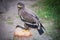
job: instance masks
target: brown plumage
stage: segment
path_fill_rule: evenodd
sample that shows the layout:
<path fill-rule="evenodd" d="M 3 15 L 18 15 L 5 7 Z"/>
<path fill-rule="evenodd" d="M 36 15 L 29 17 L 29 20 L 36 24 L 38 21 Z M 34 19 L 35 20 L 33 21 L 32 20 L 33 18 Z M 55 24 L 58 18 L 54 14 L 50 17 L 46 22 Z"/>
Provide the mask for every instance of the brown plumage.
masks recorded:
<path fill-rule="evenodd" d="M 43 34 L 44 32 L 42 28 L 44 28 L 42 24 L 40 23 L 39 19 L 35 14 L 34 12 L 24 7 L 26 6 L 22 3 L 18 3 L 18 7 L 17 5 L 18 9 L 18 14 L 20 17 L 20 18 L 25 24 L 24 23 L 25 29 L 29 29 L 29 27 L 32 28 L 36 28 L 38 30 L 39 34 Z"/>

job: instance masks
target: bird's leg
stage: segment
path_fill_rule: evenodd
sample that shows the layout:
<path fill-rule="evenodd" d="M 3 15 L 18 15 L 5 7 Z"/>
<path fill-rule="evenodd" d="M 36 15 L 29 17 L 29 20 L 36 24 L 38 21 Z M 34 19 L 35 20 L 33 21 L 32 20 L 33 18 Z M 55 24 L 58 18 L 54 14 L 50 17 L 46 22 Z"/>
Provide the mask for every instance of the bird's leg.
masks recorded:
<path fill-rule="evenodd" d="M 29 30 L 29 28 L 25 23 L 24 25 L 25 29 L 28 30 Z"/>

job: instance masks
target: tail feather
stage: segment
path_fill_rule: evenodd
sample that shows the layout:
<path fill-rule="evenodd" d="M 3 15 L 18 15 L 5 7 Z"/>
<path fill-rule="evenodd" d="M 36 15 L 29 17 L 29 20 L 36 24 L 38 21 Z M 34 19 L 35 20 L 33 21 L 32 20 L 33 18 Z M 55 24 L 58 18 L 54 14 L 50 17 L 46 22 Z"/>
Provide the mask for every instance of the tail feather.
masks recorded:
<path fill-rule="evenodd" d="M 42 28 L 38 29 L 37 29 L 40 35 L 42 35 L 44 32 Z"/>
<path fill-rule="evenodd" d="M 41 23 L 40 22 L 40 27 L 44 29 L 45 30 L 46 30 Z"/>
<path fill-rule="evenodd" d="M 37 29 L 40 35 L 42 35 L 43 34 L 45 29 L 41 23 L 40 23 L 39 27 L 41 28 Z M 44 29 L 44 30 L 43 31 L 43 29 Z"/>

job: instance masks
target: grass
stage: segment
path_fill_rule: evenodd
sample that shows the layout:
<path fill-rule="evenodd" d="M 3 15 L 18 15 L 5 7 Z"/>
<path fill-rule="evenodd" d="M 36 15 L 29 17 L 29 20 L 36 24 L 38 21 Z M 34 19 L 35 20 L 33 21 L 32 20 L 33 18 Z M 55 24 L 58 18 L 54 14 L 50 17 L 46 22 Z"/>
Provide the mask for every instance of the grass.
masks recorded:
<path fill-rule="evenodd" d="M 13 25 L 13 22 L 11 18 L 8 18 L 7 21 L 7 23 L 11 25 L 12 23 Z"/>
<path fill-rule="evenodd" d="M 47 24 L 50 25 L 50 24 L 48 24 L 49 21 L 53 22 L 53 25 L 51 27 L 49 26 L 49 27 L 47 26 L 48 28 L 47 28 L 48 29 L 48 33 L 53 38 L 53 40 L 60 40 L 59 36 L 60 37 L 60 34 L 59 34 L 60 33 L 59 30 L 60 30 L 60 0 L 44 0 L 42 1 L 42 0 L 40 0 L 36 3 L 34 5 L 32 5 L 33 10 L 35 10 L 36 13 L 37 13 L 38 16 L 42 19 L 44 19 L 44 21 L 46 21 Z M 50 29 L 49 29 L 50 28 Z"/>

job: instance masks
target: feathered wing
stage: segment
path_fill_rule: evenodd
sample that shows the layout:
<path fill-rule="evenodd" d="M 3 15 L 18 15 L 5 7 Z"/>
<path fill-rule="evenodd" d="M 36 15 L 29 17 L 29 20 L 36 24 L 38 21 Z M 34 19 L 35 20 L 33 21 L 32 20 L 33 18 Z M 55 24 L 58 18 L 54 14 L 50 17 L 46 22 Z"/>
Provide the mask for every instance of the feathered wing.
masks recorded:
<path fill-rule="evenodd" d="M 37 30 L 40 35 L 42 35 L 43 34 L 45 29 L 41 23 L 40 22 L 39 18 L 37 16 L 34 18 L 36 18 L 39 23 L 38 22 L 39 26 L 38 24 L 38 29 Z M 44 29 L 44 30 L 43 31 L 43 29 Z"/>
<path fill-rule="evenodd" d="M 37 29 L 40 35 L 42 35 L 44 32 L 45 28 L 44 27 L 40 22 L 39 18 L 36 16 L 36 18 L 39 22 L 39 24 L 38 29 Z M 44 29 L 44 30 L 43 31 L 43 29 Z"/>
<path fill-rule="evenodd" d="M 24 11 L 22 12 L 20 17 L 23 22 L 27 24 L 30 24 L 28 25 L 33 27 L 33 25 L 37 25 L 38 27 L 41 27 L 37 29 L 40 35 L 44 33 L 43 28 L 44 28 L 42 24 L 39 22 L 39 18 L 34 14 L 34 15 L 27 13 L 29 12 Z M 34 24 L 34 22 L 35 22 L 35 23 Z M 39 24 L 40 25 L 38 25 L 38 24 Z"/>

